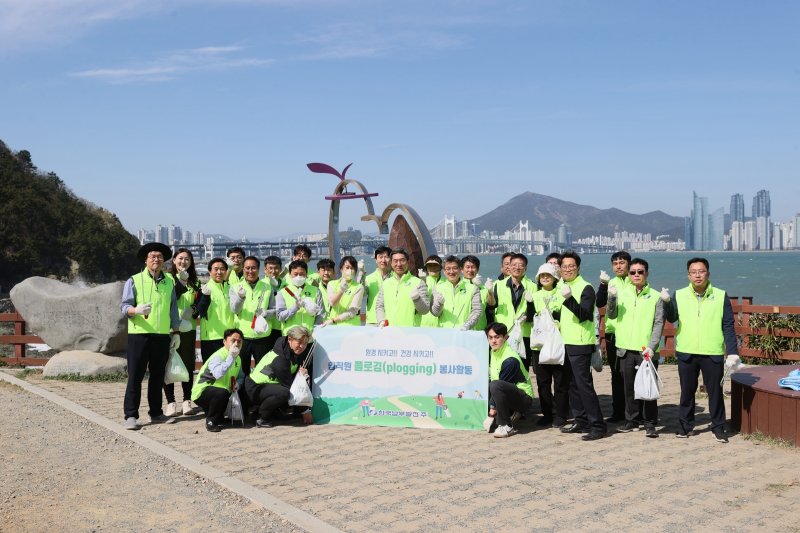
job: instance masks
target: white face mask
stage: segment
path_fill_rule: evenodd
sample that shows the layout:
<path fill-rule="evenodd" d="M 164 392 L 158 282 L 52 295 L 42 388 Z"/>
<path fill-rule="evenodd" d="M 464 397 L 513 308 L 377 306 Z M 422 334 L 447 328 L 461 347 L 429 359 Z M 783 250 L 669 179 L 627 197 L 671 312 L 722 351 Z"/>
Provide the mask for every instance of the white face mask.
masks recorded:
<path fill-rule="evenodd" d="M 301 287 L 305 284 L 306 278 L 305 276 L 296 276 L 292 277 L 292 282 L 295 287 Z"/>
<path fill-rule="evenodd" d="M 349 269 L 345 269 L 347 270 L 342 270 L 342 278 L 347 281 L 348 281 L 352 280 L 353 276 L 353 271 Z"/>

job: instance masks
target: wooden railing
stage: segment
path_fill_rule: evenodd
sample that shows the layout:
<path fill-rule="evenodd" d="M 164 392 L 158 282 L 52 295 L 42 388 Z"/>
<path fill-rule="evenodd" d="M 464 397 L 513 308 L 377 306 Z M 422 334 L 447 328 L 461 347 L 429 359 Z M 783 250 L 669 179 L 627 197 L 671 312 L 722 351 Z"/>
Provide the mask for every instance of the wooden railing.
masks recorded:
<path fill-rule="evenodd" d="M 800 306 L 784 306 L 754 305 L 751 297 L 730 297 L 736 319 L 736 333 L 740 340 L 739 355 L 745 357 L 787 362 L 792 361 L 800 361 L 800 352 L 784 351 L 773 357 L 749 346 L 749 335 L 765 335 L 770 334 L 783 337 L 800 338 L 800 333 L 784 329 L 768 331 L 763 329 L 754 329 L 749 326 L 750 315 L 754 313 L 777 314 L 800 314 Z M 0 345 L 13 345 L 14 355 L 0 360 L 9 365 L 43 365 L 49 360 L 45 358 L 32 358 L 26 356 L 26 343 L 45 343 L 40 337 L 26 334 L 26 328 L 24 318 L 18 313 L 0 313 L 0 323 L 14 323 L 14 333 L 10 335 L 0 335 Z M 664 326 L 661 354 L 667 357 L 675 355 L 675 327 L 669 323 Z M 601 319 L 601 339 L 604 329 L 604 321 Z M 599 313 L 604 316 L 605 308 L 600 308 Z M 196 345 L 199 349 L 199 340 Z"/>

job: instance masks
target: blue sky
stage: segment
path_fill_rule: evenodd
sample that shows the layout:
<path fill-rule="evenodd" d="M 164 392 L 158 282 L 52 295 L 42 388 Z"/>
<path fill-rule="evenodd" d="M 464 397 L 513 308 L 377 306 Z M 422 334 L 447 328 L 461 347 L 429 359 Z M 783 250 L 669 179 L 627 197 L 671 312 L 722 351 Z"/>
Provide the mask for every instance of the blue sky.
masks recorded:
<path fill-rule="evenodd" d="M 0 138 L 14 150 L 29 149 L 38 168 L 56 172 L 79 196 L 115 212 L 130 231 L 173 223 L 193 231 L 263 237 L 326 230 L 328 207 L 323 197 L 337 184 L 334 177 L 309 173 L 306 162 L 326 162 L 340 169 L 353 162 L 349 175 L 381 195 L 374 200 L 379 211 L 392 201 L 412 205 L 432 227 L 448 212 L 460 219 L 479 216 L 527 190 L 585 204 L 640 213 L 658 209 L 680 217 L 690 213 L 693 189 L 727 212 L 731 193 L 744 193 L 747 215 L 757 189 L 771 190 L 773 219 L 786 220 L 800 210 L 800 4 L 793 2 L 408 1 L 192 0 L 0 0 Z M 371 232 L 375 227 L 359 223 L 364 204 L 343 205 L 341 221 Z"/>

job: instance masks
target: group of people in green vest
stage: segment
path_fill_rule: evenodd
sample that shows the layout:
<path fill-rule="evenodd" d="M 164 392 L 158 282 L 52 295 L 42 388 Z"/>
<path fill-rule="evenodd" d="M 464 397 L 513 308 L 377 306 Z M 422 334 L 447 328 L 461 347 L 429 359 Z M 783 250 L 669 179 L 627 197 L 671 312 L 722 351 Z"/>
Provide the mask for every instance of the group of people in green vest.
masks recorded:
<path fill-rule="evenodd" d="M 208 431 L 219 431 L 223 393 L 244 386 L 243 403 L 250 407 L 257 427 L 271 427 L 276 413 L 285 407 L 291 380 L 297 372 L 308 373 L 297 361 L 307 355 L 315 327 L 360 325 L 363 305 L 366 325 L 435 327 L 485 331 L 490 345 L 490 410 L 486 428 L 498 438 L 515 434 L 514 423 L 530 410 L 534 394 L 529 369 L 535 376 L 542 415 L 535 425 L 559 428 L 561 432 L 581 434 L 583 441 L 607 437 L 609 423 L 620 423 L 620 433 L 644 429 L 647 437 L 657 437 L 657 404 L 634 399 L 633 379 L 644 357 L 656 362 L 664 320 L 677 322 L 676 349 L 682 388 L 678 437 L 694 435 L 694 396 L 701 371 L 709 396 L 712 431 L 719 442 L 726 442 L 721 381 L 725 354 L 729 365 L 738 359 L 732 309 L 724 291 L 709 285 L 707 259 L 693 258 L 687 266 L 690 285 L 672 295 L 648 286 L 649 264 L 622 251 L 611 255 L 612 277 L 601 271 L 597 290 L 580 275 L 581 256 L 572 251 L 550 254 L 532 279 L 527 275 L 528 258 L 522 253 L 505 253 L 497 281 L 480 277 L 480 260 L 474 256 L 430 256 L 416 274 L 409 270 L 409 254 L 405 249 L 376 248 L 374 271 L 365 275 L 365 264 L 348 255 L 337 266 L 329 259 L 318 260 L 316 273 L 309 273 L 310 248 L 301 244 L 294 249 L 291 262 L 284 268 L 280 257 L 266 257 L 261 278 L 261 261 L 236 247 L 208 262 L 209 281 L 199 283 L 190 250 L 178 248 L 168 273 L 160 270 L 172 251 L 161 243 L 148 243 L 139 251 L 146 268 L 129 279 L 123 292 L 122 312 L 129 318 L 129 380 L 125 403 L 126 428 L 137 428 L 143 369 L 150 363 L 151 375 L 148 396 L 152 421 L 170 423 L 177 414 L 196 414 L 198 405 L 205 412 Z M 184 403 L 178 408 L 172 384 L 163 386 L 168 408 L 161 412 L 161 395 L 152 389 L 153 367 L 172 348 L 178 350 L 188 369 L 194 368 L 194 338 L 199 324 L 203 367 L 192 386 L 183 383 Z M 592 380 L 591 359 L 598 346 L 596 308 L 607 306 L 605 346 L 612 377 L 612 415 L 604 419 Z M 530 346 L 532 324 L 546 308 L 556 321 L 565 347 L 564 364 L 539 364 L 539 352 Z M 517 354 L 507 341 L 509 333 L 516 330 L 525 348 Z"/>

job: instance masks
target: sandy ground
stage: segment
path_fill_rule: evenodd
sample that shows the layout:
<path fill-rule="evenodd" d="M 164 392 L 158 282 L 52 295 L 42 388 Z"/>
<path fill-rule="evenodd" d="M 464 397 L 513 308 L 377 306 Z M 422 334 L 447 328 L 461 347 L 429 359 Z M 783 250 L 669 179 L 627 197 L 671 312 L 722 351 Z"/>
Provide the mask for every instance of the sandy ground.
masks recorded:
<path fill-rule="evenodd" d="M 534 427 L 535 416 L 519 423 L 520 434 L 499 440 L 483 432 L 323 425 L 281 425 L 272 429 L 238 428 L 211 435 L 203 430 L 202 416 L 184 417 L 173 425 L 148 426 L 140 430 L 151 438 L 200 460 L 207 460 L 211 449 L 228 451 L 212 465 L 345 531 L 676 531 L 800 531 L 800 451 L 733 435 L 729 444 L 718 444 L 705 426 L 708 422 L 706 399 L 698 395 L 698 436 L 676 439 L 678 380 L 675 366 L 663 366 L 664 395 L 660 408 L 660 438 L 646 439 L 643 432 L 619 433 L 598 441 L 584 442 L 577 436 Z M 5 388 L 0 394 L 3 403 L 16 406 L 0 415 L 0 447 L 4 464 L 0 502 L 3 515 L 0 530 L 11 522 L 28 531 L 63 523 L 63 529 L 182 530 L 249 519 L 269 530 L 271 519 L 191 475 L 76 417 L 65 414 L 42 399 Z M 121 421 L 124 384 L 59 382 L 28 376 L 28 381 L 80 404 L 112 420 Z M 594 376 L 604 411 L 609 412 L 609 375 L 605 372 Z M 169 518 L 168 527 L 159 522 L 160 515 Z"/>

